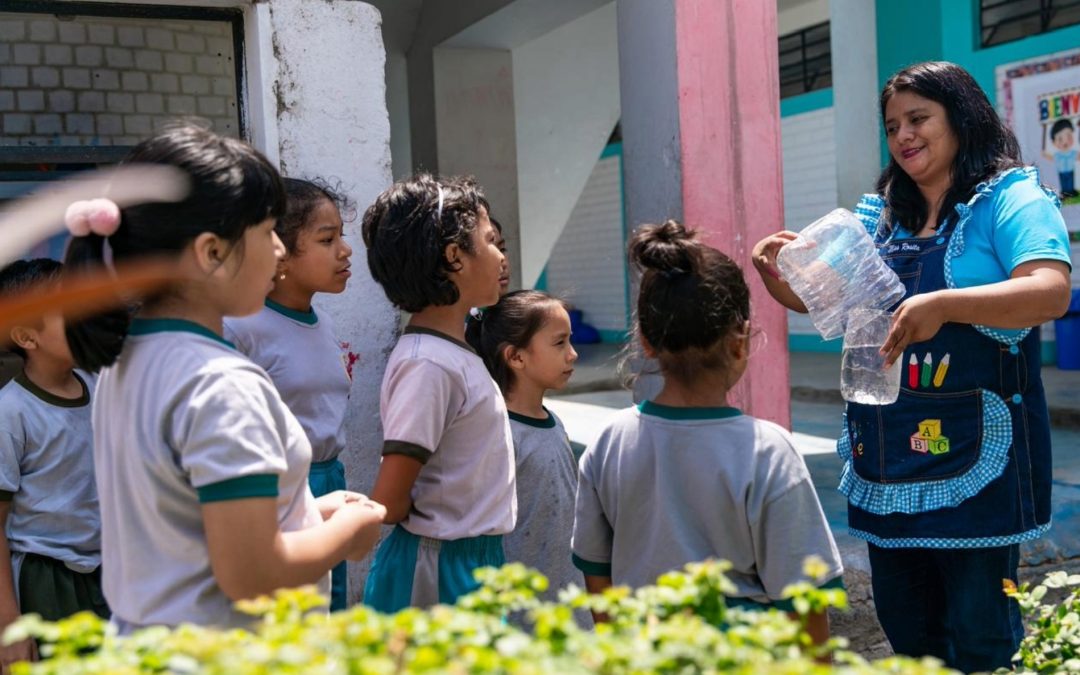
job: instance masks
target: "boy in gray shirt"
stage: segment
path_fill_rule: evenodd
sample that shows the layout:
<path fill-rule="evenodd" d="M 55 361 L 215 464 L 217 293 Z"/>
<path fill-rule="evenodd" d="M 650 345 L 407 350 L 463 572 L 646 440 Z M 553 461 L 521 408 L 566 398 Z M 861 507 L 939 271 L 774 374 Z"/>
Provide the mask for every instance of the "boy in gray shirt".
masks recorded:
<path fill-rule="evenodd" d="M 0 520 L 6 524 L 6 537 L 0 540 L 0 630 L 22 614 L 34 612 L 54 621 L 85 609 L 106 617 L 110 615 L 100 587 L 100 521 L 93 462 L 91 415 L 92 376 L 76 371 L 65 336 L 62 317 L 47 316 L 35 325 L 17 326 L 3 337 L 9 348 L 24 359 L 24 370 L 0 390 Z M 18 293 L 37 283 L 47 283 L 60 273 L 61 263 L 46 259 L 15 262 L 0 271 L 0 294 Z M 33 643 L 23 642 L 0 649 L 0 661 L 5 665 L 35 656 Z"/>

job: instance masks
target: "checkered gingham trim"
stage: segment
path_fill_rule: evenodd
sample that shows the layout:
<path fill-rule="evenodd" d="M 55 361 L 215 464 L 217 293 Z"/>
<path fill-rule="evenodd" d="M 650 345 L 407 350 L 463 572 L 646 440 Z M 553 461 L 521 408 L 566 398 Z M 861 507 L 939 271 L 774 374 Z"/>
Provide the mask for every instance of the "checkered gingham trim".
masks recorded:
<path fill-rule="evenodd" d="M 1032 166 L 1010 168 L 998 174 L 991 179 L 977 185 L 973 197 L 965 204 L 959 204 L 955 207 L 959 218 L 946 253 L 944 269 L 947 285 L 951 288 L 957 288 L 952 273 L 952 259 L 964 253 L 964 228 L 973 215 L 973 207 L 982 198 L 991 196 L 998 187 L 1006 178 L 1019 175 L 1039 185 L 1038 170 Z M 1004 333 L 992 327 L 976 324 L 974 328 L 985 335 L 1003 344 L 1016 345 L 1030 333 L 1031 328 L 1026 328 L 1013 334 Z M 1060 208 L 1060 202 L 1055 194 L 1042 188 L 1055 202 Z"/>
<path fill-rule="evenodd" d="M 921 513 L 954 506 L 977 494 L 988 484 L 1002 473 L 1008 461 L 1008 451 L 1012 441 L 1012 420 L 1007 406 L 1001 398 L 992 392 L 980 388 L 983 412 L 983 428 L 977 460 L 966 472 L 949 478 L 919 482 L 881 483 L 870 481 L 858 475 L 853 466 L 850 437 L 845 414 L 843 432 L 837 446 L 838 453 L 845 461 L 838 488 L 848 499 L 851 504 L 870 513 L 882 515 L 898 512 L 908 514 Z"/>
<path fill-rule="evenodd" d="M 1021 533 L 1011 535 L 971 538 L 925 538 L 921 537 L 888 539 L 879 537 L 861 530 L 849 529 L 849 534 L 882 548 L 927 548 L 944 549 L 987 548 L 998 547 L 1016 544 L 1036 539 L 1042 536 L 1049 530 L 1052 523 L 1048 522 Z"/>
<path fill-rule="evenodd" d="M 860 221 L 870 236 L 877 241 L 880 233 L 878 231 L 881 224 L 881 219 L 885 206 L 885 202 L 881 196 L 874 194 L 864 194 L 854 209 L 854 214 Z"/>
<path fill-rule="evenodd" d="M 1020 175 L 1024 179 L 1033 181 L 1060 209 L 1060 200 L 1056 194 L 1039 183 L 1038 170 L 1033 166 L 1024 166 L 1006 170 L 976 186 L 974 196 L 965 204 L 957 204 L 955 208 L 958 219 L 945 256 L 944 272 L 948 288 L 957 288 L 952 271 L 952 259 L 962 255 L 965 249 L 964 234 L 965 227 L 972 217 L 974 205 L 982 198 L 991 196 L 1004 180 L 1010 177 Z M 879 244 L 888 240 L 893 228 L 881 220 L 887 203 L 878 194 L 865 194 L 855 208 L 855 214 L 863 224 L 867 231 Z M 985 335 L 1001 343 L 1008 345 L 1017 345 L 1030 333 L 1031 327 L 1012 333 L 1006 333 L 992 327 L 976 324 L 974 328 Z"/>

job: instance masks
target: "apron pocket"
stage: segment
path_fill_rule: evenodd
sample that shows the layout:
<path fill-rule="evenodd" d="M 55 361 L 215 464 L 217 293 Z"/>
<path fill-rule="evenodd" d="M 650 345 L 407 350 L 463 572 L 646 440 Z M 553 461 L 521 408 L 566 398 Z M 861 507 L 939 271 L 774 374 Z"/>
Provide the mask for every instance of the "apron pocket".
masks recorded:
<path fill-rule="evenodd" d="M 902 387 L 899 402 L 890 406 L 867 406 L 849 403 L 838 451 L 846 461 L 839 487 L 853 505 L 875 514 L 924 512 L 957 505 L 978 493 L 1004 470 L 1012 440 L 1012 420 L 1007 406 L 997 394 L 981 389 L 947 394 L 916 392 Z"/>

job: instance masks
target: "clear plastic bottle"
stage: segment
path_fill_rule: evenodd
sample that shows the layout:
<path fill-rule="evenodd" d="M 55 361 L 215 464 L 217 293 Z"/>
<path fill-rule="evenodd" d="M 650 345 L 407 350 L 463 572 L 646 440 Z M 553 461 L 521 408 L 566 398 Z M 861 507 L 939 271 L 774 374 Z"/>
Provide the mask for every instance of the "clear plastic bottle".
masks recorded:
<path fill-rule="evenodd" d="M 836 209 L 805 228 L 796 239 L 781 248 L 777 257 L 777 264 L 785 280 L 806 306 L 813 324 L 825 340 L 843 336 L 849 313 L 857 308 L 885 309 L 900 301 L 905 291 L 903 284 L 877 253 L 875 245 L 862 224 L 852 213 L 844 209 Z"/>
<path fill-rule="evenodd" d="M 889 333 L 891 325 L 891 313 L 880 310 L 860 308 L 850 312 L 844 337 L 841 374 L 841 392 L 844 400 L 869 405 L 888 405 L 898 400 L 902 370 L 902 359 L 898 359 L 886 370 L 884 366 L 884 358 L 879 351 Z"/>

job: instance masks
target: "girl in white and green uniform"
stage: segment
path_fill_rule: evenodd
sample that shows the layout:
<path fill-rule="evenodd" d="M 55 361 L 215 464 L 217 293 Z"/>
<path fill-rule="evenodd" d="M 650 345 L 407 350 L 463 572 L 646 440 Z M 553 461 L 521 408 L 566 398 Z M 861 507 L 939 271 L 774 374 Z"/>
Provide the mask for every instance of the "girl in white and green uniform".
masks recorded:
<path fill-rule="evenodd" d="M 325 183 L 285 178 L 286 212 L 274 228 L 286 248 L 286 257 L 279 262 L 273 288 L 262 310 L 249 317 L 225 319 L 224 336 L 268 373 L 283 400 L 302 426 L 313 448 L 308 484 L 316 498 L 346 488 L 344 467 L 339 457 L 346 445 L 345 418 L 351 386 L 351 355 L 337 338 L 328 315 L 316 311 L 311 302 L 315 293 L 342 293 L 350 275 L 351 248 L 343 237 L 343 224 L 339 205 L 346 202 Z M 332 572 L 331 610 L 345 609 L 347 603 L 346 566 L 343 561 Z"/>
<path fill-rule="evenodd" d="M 107 228 L 100 212 L 82 218 L 97 228 L 72 240 L 67 256 L 69 266 L 107 266 L 106 245 L 117 265 L 145 257 L 173 261 L 176 280 L 165 290 L 143 300 L 133 319 L 122 310 L 69 326 L 68 335 L 75 361 L 92 372 L 102 369 L 93 407 L 94 458 L 101 511 L 103 588 L 121 634 L 146 626 L 190 623 L 223 627 L 245 626 L 252 620 L 232 607 L 235 601 L 310 583 L 328 592 L 330 568 L 345 559 L 359 559 L 373 547 L 385 509 L 358 494 L 338 492 L 316 501 L 306 484 L 312 446 L 264 370 L 239 353 L 221 336 L 223 317 L 252 314 L 261 307 L 284 249 L 273 228 L 284 211 L 284 190 L 279 175 L 263 156 L 245 144 L 190 125 L 170 128 L 136 146 L 126 162 L 175 166 L 187 176 L 187 196 L 175 203 L 152 203 L 120 210 Z"/>

